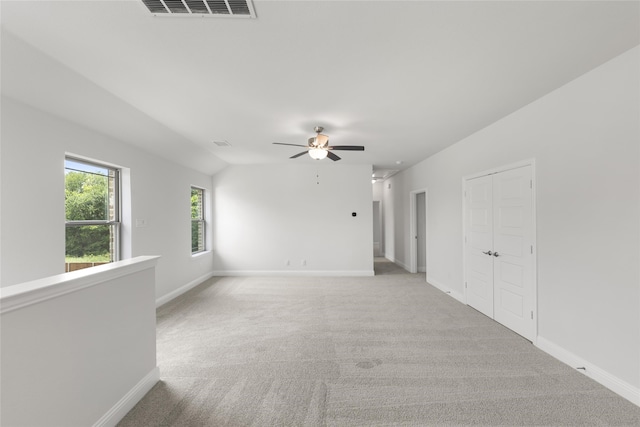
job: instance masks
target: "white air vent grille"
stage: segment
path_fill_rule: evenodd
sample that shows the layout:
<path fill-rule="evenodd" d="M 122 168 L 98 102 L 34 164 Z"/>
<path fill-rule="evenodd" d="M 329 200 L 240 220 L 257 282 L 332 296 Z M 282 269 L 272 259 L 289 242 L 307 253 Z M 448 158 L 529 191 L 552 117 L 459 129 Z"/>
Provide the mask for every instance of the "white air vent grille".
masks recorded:
<path fill-rule="evenodd" d="M 150 12 L 157 16 L 202 16 L 233 17 L 256 18 L 251 0 L 141 0 Z"/>

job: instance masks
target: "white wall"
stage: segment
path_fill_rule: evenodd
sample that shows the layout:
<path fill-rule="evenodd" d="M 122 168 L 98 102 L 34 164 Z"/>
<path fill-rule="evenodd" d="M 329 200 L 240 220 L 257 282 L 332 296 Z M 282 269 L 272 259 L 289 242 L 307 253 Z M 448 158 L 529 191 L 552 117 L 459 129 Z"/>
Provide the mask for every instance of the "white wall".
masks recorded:
<path fill-rule="evenodd" d="M 409 265 L 409 191 L 428 187 L 428 280 L 459 295 L 463 294 L 462 207 L 462 177 L 514 162 L 535 158 L 537 171 L 538 342 L 586 361 L 614 381 L 620 380 L 621 387 L 633 390 L 639 403 L 640 369 L 640 206 L 640 106 L 640 48 L 636 47 L 505 118 L 386 181 L 385 198 L 387 257 Z"/>
<path fill-rule="evenodd" d="M 374 183 L 372 183 L 373 200 L 376 201 L 380 201 L 382 202 L 384 196 L 383 195 L 384 182 L 382 181 L 377 181 Z"/>
<path fill-rule="evenodd" d="M 231 166 L 214 176 L 213 182 L 215 227 L 214 231 L 215 267 L 217 274 L 277 274 L 368 275 L 373 273 L 372 205 L 371 166 L 334 164 L 325 162 L 317 165 L 301 163 L 286 165 L 265 165 Z M 306 266 L 301 265 L 306 259 Z"/>
<path fill-rule="evenodd" d="M 2 289 L 0 301 L 2 346 L 0 359 L 2 372 L 1 391 L 1 423 L 6 426 L 82 426 L 115 425 L 160 378 L 156 362 L 156 332 L 154 288 L 154 266 L 157 261 L 149 256 L 51 277 Z"/>
<path fill-rule="evenodd" d="M 130 236 L 124 252 L 127 257 L 143 255 L 158 255 L 162 256 L 157 267 L 156 297 L 160 298 L 179 288 L 209 275 L 212 269 L 213 258 L 211 252 L 195 257 L 191 257 L 190 210 L 190 185 L 196 185 L 211 192 L 211 177 L 150 154 L 127 144 L 3 97 L 2 110 L 0 186 L 2 202 L 0 206 L 1 286 L 8 286 L 64 272 L 64 211 L 64 153 L 71 153 L 120 166 L 129 169 L 130 187 L 130 203 L 124 203 L 123 208 L 126 212 L 123 233 Z M 142 228 L 131 227 L 135 219 L 146 219 L 147 226 Z"/>

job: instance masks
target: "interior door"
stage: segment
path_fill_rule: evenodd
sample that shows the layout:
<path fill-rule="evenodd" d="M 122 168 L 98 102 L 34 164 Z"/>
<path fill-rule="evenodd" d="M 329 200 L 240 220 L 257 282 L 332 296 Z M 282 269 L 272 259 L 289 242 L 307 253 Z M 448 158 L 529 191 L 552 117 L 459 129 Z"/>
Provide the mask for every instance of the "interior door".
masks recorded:
<path fill-rule="evenodd" d="M 493 247 L 493 192 L 491 176 L 484 176 L 467 181 L 465 192 L 466 201 L 465 224 L 466 232 L 465 259 L 466 270 L 465 275 L 466 286 L 467 304 L 493 319 L 494 294 L 493 277 L 494 273 L 493 258 L 489 253 Z"/>
<path fill-rule="evenodd" d="M 494 298 L 494 319 L 521 335 L 531 340 L 534 332 L 533 313 L 533 227 L 531 165 L 493 175 L 493 226 Z"/>

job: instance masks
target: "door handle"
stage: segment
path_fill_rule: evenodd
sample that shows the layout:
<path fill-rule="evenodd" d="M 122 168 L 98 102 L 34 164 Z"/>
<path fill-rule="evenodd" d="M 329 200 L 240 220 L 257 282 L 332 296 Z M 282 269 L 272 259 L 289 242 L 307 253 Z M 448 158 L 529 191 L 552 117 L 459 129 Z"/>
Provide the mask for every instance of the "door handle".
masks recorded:
<path fill-rule="evenodd" d="M 490 256 L 494 254 L 492 252 L 490 249 L 489 251 L 483 252 L 482 253 Z"/>
<path fill-rule="evenodd" d="M 501 256 L 497 253 L 499 252 L 494 252 L 493 255 L 495 257 Z"/>

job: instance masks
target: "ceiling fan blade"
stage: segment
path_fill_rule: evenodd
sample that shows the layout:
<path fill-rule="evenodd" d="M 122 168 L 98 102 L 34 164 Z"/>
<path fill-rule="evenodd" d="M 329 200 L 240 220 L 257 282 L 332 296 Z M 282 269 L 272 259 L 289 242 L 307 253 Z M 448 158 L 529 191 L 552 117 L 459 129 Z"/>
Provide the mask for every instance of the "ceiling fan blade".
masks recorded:
<path fill-rule="evenodd" d="M 334 161 L 337 161 L 341 159 L 340 157 L 330 151 L 327 152 L 327 157 Z"/>
<path fill-rule="evenodd" d="M 305 151 L 294 155 L 289 158 L 292 159 L 299 157 L 308 153 L 308 151 Z"/>
<path fill-rule="evenodd" d="M 273 142 L 273 144 L 280 145 L 294 146 L 303 147 L 307 147 L 307 145 L 293 144 L 285 143 Z"/>
<path fill-rule="evenodd" d="M 331 146 L 327 148 L 330 150 L 340 150 L 359 151 L 364 151 L 364 146 L 344 145 L 338 145 L 336 146 Z"/>

